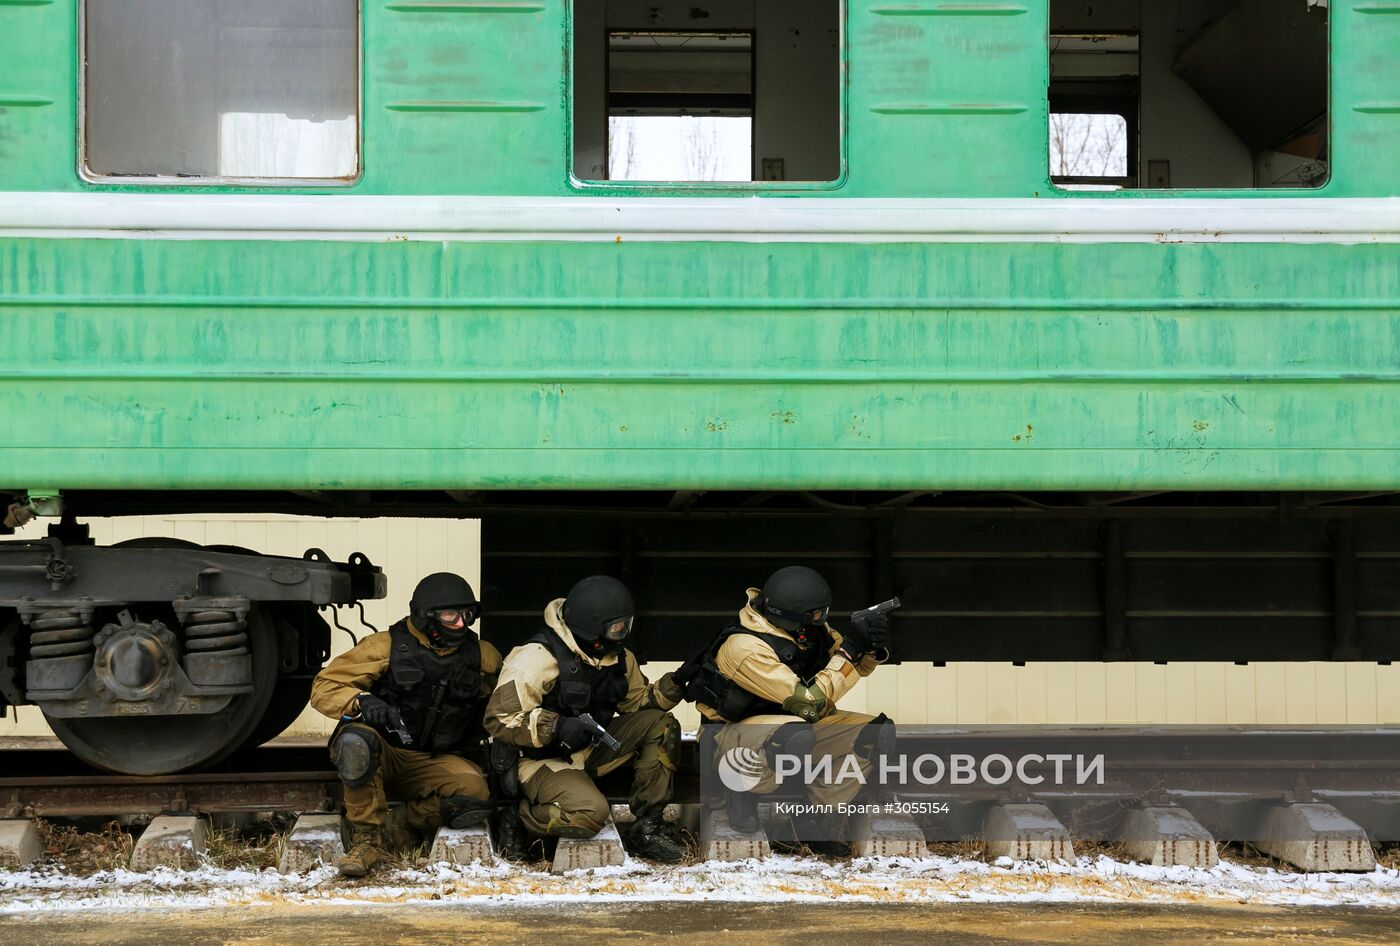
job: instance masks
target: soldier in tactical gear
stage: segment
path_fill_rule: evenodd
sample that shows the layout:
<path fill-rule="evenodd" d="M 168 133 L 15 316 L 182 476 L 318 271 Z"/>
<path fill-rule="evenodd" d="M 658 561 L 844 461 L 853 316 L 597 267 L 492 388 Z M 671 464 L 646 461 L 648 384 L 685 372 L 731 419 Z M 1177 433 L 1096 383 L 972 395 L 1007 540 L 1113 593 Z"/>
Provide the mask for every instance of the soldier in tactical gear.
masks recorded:
<path fill-rule="evenodd" d="M 460 828 L 487 821 L 491 813 L 487 783 L 480 768 L 456 753 L 478 747 L 485 740 L 481 722 L 483 705 L 494 688 L 501 665 L 500 653 L 471 630 L 481 608 L 469 583 L 457 574 L 437 573 L 420 580 L 412 596 L 409 615 L 384 632 L 373 634 L 326 666 L 313 682 L 311 706 L 339 722 L 329 747 L 343 784 L 351 847 L 337 865 L 345 876 L 364 876 L 383 856 L 382 843 L 390 794 L 407 802 L 409 826 L 421 831 L 441 825 Z"/>
<path fill-rule="evenodd" d="M 545 629 L 507 655 L 498 686 L 487 705 L 485 725 L 493 738 L 493 765 L 497 748 L 514 747 L 521 800 L 517 812 L 503 810 L 498 841 L 505 857 L 523 857 L 527 832 L 542 836 L 585 838 L 595 836 L 608 820 L 611 806 L 592 780 L 629 763 L 634 767 L 630 806 L 636 819 L 623 837 L 633 854 L 665 862 L 679 862 L 685 849 L 660 832 L 664 807 L 671 797 L 680 737 L 679 723 L 669 711 L 681 698 L 681 689 L 669 674 L 653 685 L 644 676 L 633 653 L 624 647 L 636 609 L 625 584 L 608 576 L 593 576 L 576 583 L 565 598 L 553 600 L 544 611 Z M 620 745 L 610 748 L 586 714 Z"/>
<path fill-rule="evenodd" d="M 837 710 L 837 701 L 889 657 L 889 623 L 884 614 L 860 614 L 844 635 L 827 624 L 833 594 L 820 573 L 802 566 L 787 566 L 773 573 L 761 588 L 750 588 L 737 624 L 725 628 L 706 650 L 690 660 L 675 674 L 707 723 L 727 723 L 714 739 L 718 755 L 742 746 L 769 758 L 768 772 L 749 792 L 727 791 L 728 817 L 733 828 L 747 832 L 758 829 L 757 800 L 776 788 L 771 762 L 776 753 L 841 757 L 854 752 L 867 776 L 876 751 L 889 751 L 893 730 L 887 718 Z M 791 849 L 803 842 L 816 853 L 839 857 L 849 853 L 849 844 L 831 839 L 833 824 L 811 815 L 795 819 L 792 843 L 773 837 L 774 848 Z M 849 780 L 811 786 L 812 801 L 833 805 L 850 802 L 864 786 Z"/>

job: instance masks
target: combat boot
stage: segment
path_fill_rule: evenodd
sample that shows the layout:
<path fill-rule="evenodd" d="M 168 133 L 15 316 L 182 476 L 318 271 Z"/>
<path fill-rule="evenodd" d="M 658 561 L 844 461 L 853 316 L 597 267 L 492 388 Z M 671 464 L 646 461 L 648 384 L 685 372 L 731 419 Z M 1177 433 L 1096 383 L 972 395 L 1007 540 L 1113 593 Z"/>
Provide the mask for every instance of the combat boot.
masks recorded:
<path fill-rule="evenodd" d="M 686 852 L 685 846 L 666 836 L 662 831 L 663 809 L 657 808 L 637 817 L 633 824 L 627 829 L 625 839 L 630 853 L 656 862 L 671 864 L 678 863 L 684 859 Z"/>
<path fill-rule="evenodd" d="M 726 788 L 726 813 L 731 829 L 744 834 L 751 834 L 757 832 L 760 826 L 758 810 L 758 796 L 750 792 L 738 792 Z"/>
<path fill-rule="evenodd" d="M 529 833 L 517 809 L 512 805 L 507 804 L 499 809 L 496 827 L 496 849 L 499 856 L 507 861 L 520 862 L 527 860 L 529 845 Z"/>
<path fill-rule="evenodd" d="M 364 877 L 386 856 L 381 846 L 381 832 L 377 826 L 352 825 L 350 827 L 350 848 L 337 862 L 337 868 L 343 877 Z"/>

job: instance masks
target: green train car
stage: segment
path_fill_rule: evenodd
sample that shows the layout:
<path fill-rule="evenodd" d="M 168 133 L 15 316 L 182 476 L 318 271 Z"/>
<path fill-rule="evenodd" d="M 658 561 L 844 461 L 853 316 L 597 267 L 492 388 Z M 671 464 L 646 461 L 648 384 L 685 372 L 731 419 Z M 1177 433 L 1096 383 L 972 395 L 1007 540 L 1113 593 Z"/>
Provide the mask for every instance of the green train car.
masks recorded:
<path fill-rule="evenodd" d="M 86 548 L 77 516 L 227 510 L 482 517 L 487 635 L 506 645 L 533 631 L 540 605 L 576 576 L 609 569 L 638 589 L 642 648 L 651 658 L 683 658 L 719 626 L 743 589 L 788 560 L 822 568 L 850 609 L 897 593 L 900 660 L 1393 660 L 1400 648 L 1400 2 L 1364 0 L 0 0 L 0 488 L 66 515 L 49 539 L 0 543 L 0 701 L 38 703 L 84 759 L 131 772 L 177 769 L 257 741 L 267 706 L 293 707 L 325 649 L 313 606 L 383 594 L 369 562 L 290 564 L 228 550 Z M 158 672 L 136 658 L 116 699 L 82 697 L 111 666 L 103 647 L 182 660 L 202 633 L 188 599 L 228 595 L 238 568 L 218 555 L 244 555 L 244 571 L 307 575 L 280 599 L 255 581 L 217 623 L 271 624 L 246 642 L 261 670 L 240 675 L 241 723 L 193 726 L 217 701 L 171 703 Z M 41 688 L 39 678 L 54 645 L 69 668 Z"/>

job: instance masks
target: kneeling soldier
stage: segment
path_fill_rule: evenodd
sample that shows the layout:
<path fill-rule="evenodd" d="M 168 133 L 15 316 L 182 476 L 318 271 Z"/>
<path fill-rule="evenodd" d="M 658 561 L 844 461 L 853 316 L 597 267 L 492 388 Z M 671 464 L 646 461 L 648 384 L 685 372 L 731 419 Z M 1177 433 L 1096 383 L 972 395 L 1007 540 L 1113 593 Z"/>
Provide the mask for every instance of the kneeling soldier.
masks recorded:
<path fill-rule="evenodd" d="M 724 629 L 707 649 L 676 673 L 707 723 L 726 723 L 715 739 L 717 757 L 741 747 L 767 757 L 769 772 L 748 792 L 726 791 L 730 826 L 747 833 L 758 827 L 758 798 L 778 787 L 771 769 L 774 755 L 857 756 L 864 775 L 869 776 L 875 752 L 892 750 L 893 729 L 886 717 L 837 710 L 837 701 L 888 657 L 888 619 L 881 613 L 860 612 L 844 636 L 826 623 L 832 596 L 825 579 L 811 568 L 790 565 L 773 573 L 761 589 L 751 588 L 737 624 Z M 794 819 L 796 838 L 817 853 L 836 857 L 849 853 L 849 845 L 830 838 L 832 823 L 812 814 Z M 812 800 L 832 807 L 852 801 L 863 786 L 856 779 L 811 785 Z M 775 839 L 775 849 L 796 848 Z"/>
<path fill-rule="evenodd" d="M 479 767 L 455 753 L 478 748 L 485 738 L 481 726 L 482 707 L 494 687 L 501 663 L 500 653 L 470 630 L 481 609 L 469 582 L 455 574 L 437 573 L 420 580 L 411 599 L 411 614 L 383 632 L 373 634 L 326 666 L 314 681 L 310 702 L 319 712 L 341 721 L 331 739 L 330 752 L 342 780 L 350 840 L 349 852 L 337 862 L 342 875 L 362 877 L 384 856 L 381 847 L 390 796 L 406 801 L 409 827 L 424 830 L 442 825 L 459 829 L 487 821 L 491 813 L 487 783 Z"/>
<path fill-rule="evenodd" d="M 611 577 L 594 576 L 578 582 L 565 598 L 553 600 L 543 613 L 547 628 L 507 655 L 498 686 L 487 705 L 485 726 L 496 741 L 520 748 L 517 776 L 522 799 L 517 813 L 503 812 L 499 838 L 503 855 L 520 859 L 526 846 L 525 832 L 567 838 L 589 838 L 597 834 L 609 819 L 611 806 L 592 780 L 631 762 L 634 770 L 629 804 L 636 819 L 624 837 L 633 854 L 665 862 L 678 862 L 685 849 L 660 832 L 663 810 L 671 795 L 680 737 L 679 722 L 667 711 L 681 700 L 680 687 L 669 674 L 651 685 L 623 643 L 631 629 L 635 610 L 632 596 L 623 583 Z"/>

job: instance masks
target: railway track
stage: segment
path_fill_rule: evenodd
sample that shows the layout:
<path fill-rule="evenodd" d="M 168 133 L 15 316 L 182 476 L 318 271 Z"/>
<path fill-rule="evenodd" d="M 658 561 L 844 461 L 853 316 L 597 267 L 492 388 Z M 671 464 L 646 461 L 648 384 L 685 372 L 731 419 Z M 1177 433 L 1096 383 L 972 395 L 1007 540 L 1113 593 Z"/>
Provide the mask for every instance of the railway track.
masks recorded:
<path fill-rule="evenodd" d="M 984 805 L 1006 800 L 1043 802 L 1059 810 L 1136 803 L 1170 803 L 1215 808 L 1252 803 L 1327 801 L 1363 825 L 1377 842 L 1400 841 L 1400 729 L 1320 727 L 1277 729 L 1202 727 L 1061 729 L 996 727 L 936 729 L 927 727 L 900 736 L 899 750 L 952 756 L 1103 755 L 1103 779 L 1078 787 L 970 784 L 917 786 L 901 791 L 901 797 L 950 801 L 974 815 Z M 0 817 L 140 816 L 176 812 L 301 812 L 338 810 L 341 786 L 322 746 L 310 744 L 275 744 L 240 754 L 207 771 L 163 776 L 130 776 L 96 771 L 59 749 L 13 748 L 0 749 Z M 685 741 L 676 788 L 677 802 L 698 802 L 701 789 L 697 743 Z M 604 779 L 603 790 L 620 803 L 627 795 L 627 781 L 621 776 Z"/>

